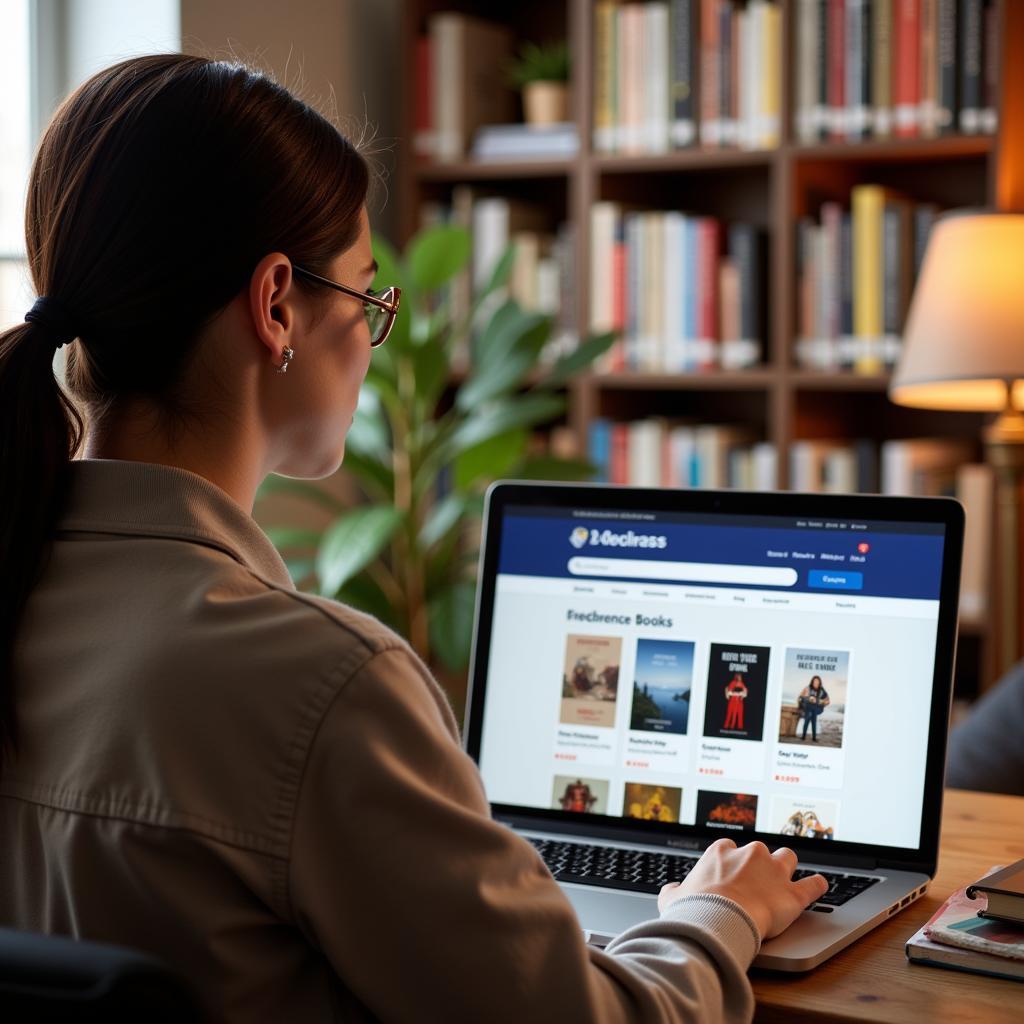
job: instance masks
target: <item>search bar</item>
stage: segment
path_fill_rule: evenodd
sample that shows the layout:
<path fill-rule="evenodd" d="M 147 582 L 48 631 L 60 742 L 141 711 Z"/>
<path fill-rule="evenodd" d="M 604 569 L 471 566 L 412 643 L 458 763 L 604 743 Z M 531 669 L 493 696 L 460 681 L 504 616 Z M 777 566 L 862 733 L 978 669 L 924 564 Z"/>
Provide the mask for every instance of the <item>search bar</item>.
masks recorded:
<path fill-rule="evenodd" d="M 792 568 L 652 560 L 580 557 L 569 558 L 568 571 L 574 576 L 653 579 L 680 582 L 790 587 L 798 583 L 798 572 Z"/>

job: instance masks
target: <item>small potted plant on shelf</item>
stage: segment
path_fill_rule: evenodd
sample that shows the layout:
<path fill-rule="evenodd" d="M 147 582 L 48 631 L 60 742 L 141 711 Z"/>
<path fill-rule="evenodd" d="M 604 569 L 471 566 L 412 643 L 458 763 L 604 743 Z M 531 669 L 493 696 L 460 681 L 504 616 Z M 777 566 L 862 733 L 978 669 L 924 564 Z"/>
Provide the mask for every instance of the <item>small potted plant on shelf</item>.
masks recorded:
<path fill-rule="evenodd" d="M 268 535 L 281 551 L 298 586 L 367 610 L 398 631 L 441 676 L 456 707 L 461 703 L 470 644 L 480 523 L 485 487 L 495 478 L 590 480 L 594 469 L 587 463 L 534 451 L 531 436 L 564 414 L 564 384 L 610 347 L 613 334 L 582 338 L 576 348 L 551 362 L 540 357 L 551 336 L 552 317 L 524 310 L 505 296 L 515 254 L 510 247 L 466 313 L 452 311 L 450 282 L 469 267 L 470 237 L 464 229 L 442 225 L 419 232 L 400 258 L 383 240 L 374 240 L 379 281 L 402 286 L 402 308 L 386 345 L 375 351 L 346 444 L 342 473 L 358 486 L 352 503 L 337 498 L 337 488 L 270 475 L 257 496 L 282 492 L 329 509 L 332 519 L 322 531 L 297 528 L 294 523 L 267 527 Z M 467 345 L 473 359 L 467 372 L 457 372 L 452 363 Z"/>
<path fill-rule="evenodd" d="M 568 87 L 570 64 L 568 45 L 565 41 L 542 44 L 526 43 L 520 48 L 518 57 L 510 67 L 509 74 L 512 84 L 521 91 L 526 124 L 541 126 L 565 122 L 568 117 Z"/>

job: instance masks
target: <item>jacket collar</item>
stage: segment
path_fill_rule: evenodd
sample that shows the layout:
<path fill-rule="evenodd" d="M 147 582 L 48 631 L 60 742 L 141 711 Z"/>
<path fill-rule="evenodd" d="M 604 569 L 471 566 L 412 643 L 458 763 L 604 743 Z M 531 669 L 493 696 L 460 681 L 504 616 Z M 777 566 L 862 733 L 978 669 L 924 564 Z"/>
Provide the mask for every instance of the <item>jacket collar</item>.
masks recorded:
<path fill-rule="evenodd" d="M 71 484 L 65 510 L 58 523 L 57 532 L 80 532 L 172 538 L 202 544 L 221 550 L 251 570 L 278 585 L 295 589 L 282 557 L 252 517 L 223 490 L 200 475 L 180 468 L 127 460 L 79 459 L 70 462 Z"/>

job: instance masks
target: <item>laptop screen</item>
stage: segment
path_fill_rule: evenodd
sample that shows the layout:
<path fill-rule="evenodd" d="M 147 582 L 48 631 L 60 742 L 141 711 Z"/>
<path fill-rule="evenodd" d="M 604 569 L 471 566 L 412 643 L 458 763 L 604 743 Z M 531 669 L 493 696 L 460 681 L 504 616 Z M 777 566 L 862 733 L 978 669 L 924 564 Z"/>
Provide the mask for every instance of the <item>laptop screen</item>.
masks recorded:
<path fill-rule="evenodd" d="M 917 850 L 921 842 L 947 524 L 790 513 L 775 515 L 601 507 L 608 492 L 593 490 L 594 507 L 506 504 L 495 524 L 486 677 L 473 744 L 490 801 L 504 807 L 560 812 L 557 818 L 650 822 L 731 836 L 753 833 Z"/>

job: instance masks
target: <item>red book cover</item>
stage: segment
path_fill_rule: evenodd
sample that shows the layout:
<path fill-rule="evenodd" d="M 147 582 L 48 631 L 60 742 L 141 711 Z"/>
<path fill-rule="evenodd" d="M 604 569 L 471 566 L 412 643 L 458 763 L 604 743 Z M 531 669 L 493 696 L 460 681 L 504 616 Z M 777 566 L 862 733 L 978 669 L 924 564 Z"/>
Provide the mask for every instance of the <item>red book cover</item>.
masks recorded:
<path fill-rule="evenodd" d="M 719 222 L 711 218 L 700 218 L 698 222 L 698 267 L 697 271 L 698 293 L 698 338 L 703 342 L 712 342 L 718 338 L 718 298 L 719 264 L 721 230 Z M 708 369 L 714 366 L 714 347 L 709 343 L 706 350 L 702 349 L 698 357 L 698 369 Z"/>
<path fill-rule="evenodd" d="M 613 484 L 628 484 L 628 446 L 629 442 L 628 433 L 629 429 L 628 424 L 616 423 L 611 427 L 611 446 L 609 472 L 609 482 Z"/>
<path fill-rule="evenodd" d="M 720 54 L 718 0 L 701 0 L 700 15 L 700 55 L 699 74 L 700 96 L 700 141 L 702 145 L 716 146 L 721 144 L 721 118 L 723 114 L 719 108 L 720 91 L 719 86 L 719 58 Z"/>
<path fill-rule="evenodd" d="M 846 129 L 845 66 L 846 55 L 845 46 L 845 22 L 846 16 L 844 0 L 829 0 L 828 15 L 828 51 L 827 56 L 829 133 L 831 138 L 838 141 L 845 141 L 847 137 Z"/>
<path fill-rule="evenodd" d="M 894 134 L 900 137 L 914 137 L 918 135 L 918 105 L 920 101 L 920 0 L 895 0 L 894 18 L 893 100 L 895 109 Z"/>
<path fill-rule="evenodd" d="M 415 57 L 414 129 L 413 141 L 415 154 L 422 157 L 432 157 L 434 153 L 431 119 L 432 103 L 432 49 L 430 36 L 421 36 L 416 40 Z"/>
<path fill-rule="evenodd" d="M 621 212 L 616 218 L 613 240 L 611 250 L 611 288 L 612 292 L 611 327 L 620 334 L 609 353 L 608 368 L 613 372 L 625 371 L 627 364 L 625 335 L 627 320 L 628 261 L 628 248 L 625 235 L 625 222 Z"/>

